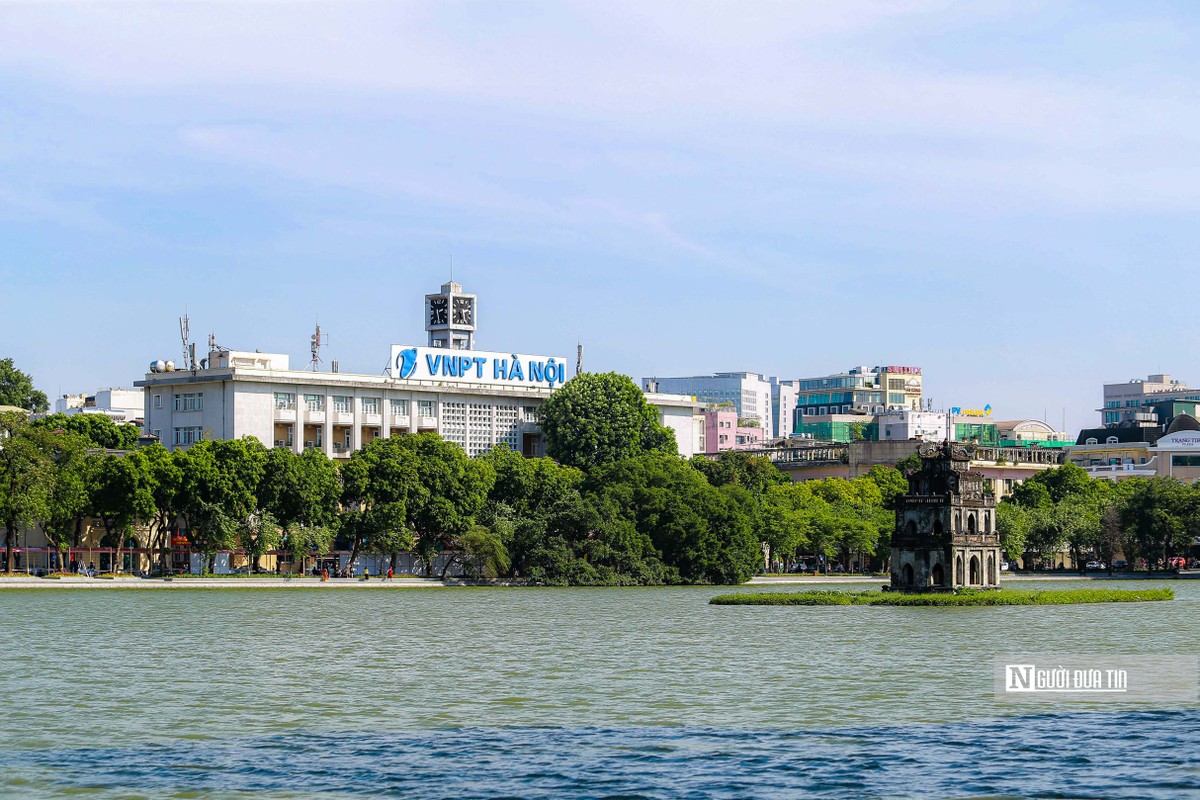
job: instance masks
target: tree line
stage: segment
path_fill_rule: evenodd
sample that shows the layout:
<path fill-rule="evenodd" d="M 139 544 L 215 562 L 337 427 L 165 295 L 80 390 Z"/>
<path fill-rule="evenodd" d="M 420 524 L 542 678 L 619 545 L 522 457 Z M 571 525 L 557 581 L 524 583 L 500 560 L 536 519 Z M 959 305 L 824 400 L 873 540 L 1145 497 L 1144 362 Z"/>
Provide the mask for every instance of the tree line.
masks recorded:
<path fill-rule="evenodd" d="M 1022 559 L 1026 565 L 1053 566 L 1057 555 L 1068 551 L 1076 565 L 1094 559 L 1103 562 L 1111 572 L 1114 557 L 1121 555 L 1133 566 L 1140 558 L 1151 569 L 1168 567 L 1171 558 L 1187 556 L 1200 530 L 1200 486 L 1165 477 L 1135 478 L 1118 482 L 1091 478 L 1084 469 L 1069 463 L 1057 468 L 1041 472 L 1020 484 L 997 508 L 997 525 L 1007 556 Z"/>
<path fill-rule="evenodd" d="M 890 500 L 906 486 L 897 471 L 880 466 L 866 478 L 794 484 L 764 457 L 729 451 L 715 460 L 679 458 L 673 435 L 629 378 L 612 373 L 577 376 L 544 402 L 540 416 L 548 457 L 526 458 L 501 446 L 471 459 L 460 447 L 430 433 L 375 439 L 346 459 L 332 460 L 319 450 L 270 449 L 254 439 L 201 441 L 184 450 L 169 451 L 157 443 L 135 449 L 136 428 L 116 425 L 100 415 L 52 416 L 31 423 L 15 413 L 0 417 L 0 518 L 4 525 L 7 570 L 20 528 L 37 526 L 60 555 L 79 544 L 87 518 L 102 527 L 101 545 L 118 551 L 135 545 L 158 553 L 165 571 L 173 534 L 181 531 L 210 572 L 220 551 L 240 550 L 254 566 L 270 551 L 318 557 L 334 549 L 378 556 L 416 555 L 430 575 L 439 555 L 446 571 L 457 564 L 469 575 L 546 584 L 598 585 L 742 582 L 763 568 L 764 556 L 786 569 L 798 553 L 822 554 L 831 561 L 866 560 L 885 553 L 892 526 Z"/>

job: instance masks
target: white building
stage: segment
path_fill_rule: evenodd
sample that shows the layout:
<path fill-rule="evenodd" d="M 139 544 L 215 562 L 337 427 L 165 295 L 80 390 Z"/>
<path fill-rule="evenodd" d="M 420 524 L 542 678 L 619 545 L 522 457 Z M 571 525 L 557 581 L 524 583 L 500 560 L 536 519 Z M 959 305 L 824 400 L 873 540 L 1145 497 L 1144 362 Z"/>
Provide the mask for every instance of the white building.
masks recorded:
<path fill-rule="evenodd" d="M 233 439 L 252 435 L 265 444 L 295 451 L 316 448 L 335 458 L 343 458 L 376 438 L 431 431 L 475 456 L 501 444 L 531 457 L 544 455 L 544 445 L 537 421 L 539 406 L 566 380 L 567 358 L 473 350 L 477 325 L 477 298 L 452 281 L 442 285 L 440 293 L 424 296 L 427 346 L 392 345 L 386 375 L 291 370 L 288 355 L 213 349 L 206 358 L 177 371 L 169 361 L 156 361 L 141 382 L 146 430 L 172 450 L 205 439 Z M 680 454 L 685 457 L 704 452 L 703 408 L 691 397 L 654 394 L 647 398 L 658 410 L 661 422 L 675 431 Z M 312 364 L 318 364 L 319 334 L 313 337 Z"/>
<path fill-rule="evenodd" d="M 537 422 L 538 409 L 565 377 L 561 359 L 447 349 L 393 346 L 391 375 L 363 375 L 292 370 L 287 355 L 223 350 L 212 351 L 197 370 L 150 372 L 137 385 L 143 388 L 146 429 L 171 450 L 204 439 L 234 439 L 252 435 L 266 444 L 296 451 L 317 447 L 333 458 L 345 457 L 375 438 L 430 431 L 462 446 L 473 457 L 501 443 L 528 456 L 544 456 L 544 444 Z M 651 395 L 646 399 L 659 410 L 662 423 L 674 429 L 681 456 L 688 457 L 703 450 L 703 419 L 700 405 L 689 397 Z M 553 381 L 546 378 L 546 367 L 554 363 Z M 496 370 L 504 368 L 505 377 L 496 379 Z"/>
<path fill-rule="evenodd" d="M 774 437 L 790 437 L 795 431 L 795 423 L 798 416 L 797 403 L 799 380 L 782 380 L 773 376 L 769 380 L 772 391 L 773 427 Z"/>
<path fill-rule="evenodd" d="M 651 377 L 642 379 L 643 389 L 649 393 L 664 393 L 693 396 L 703 404 L 731 403 L 740 418 L 755 418 L 770 438 L 781 435 L 775 431 L 776 419 L 772 409 L 773 388 L 771 382 L 761 374 L 745 372 L 728 372 L 704 376 L 676 377 Z"/>
<path fill-rule="evenodd" d="M 133 422 L 143 419 L 143 392 L 137 389 L 119 388 L 98 389 L 94 394 L 68 394 L 56 399 L 54 413 L 73 415 L 82 413 L 91 414 L 104 414 L 117 423 Z"/>
<path fill-rule="evenodd" d="M 878 425 L 878 438 L 882 441 L 903 441 L 911 439 L 920 439 L 926 441 L 945 441 L 947 438 L 949 415 L 943 412 L 921 411 L 902 409 L 879 414 L 875 418 Z"/>
<path fill-rule="evenodd" d="M 1104 408 L 1100 409 L 1103 425 L 1154 421 L 1154 415 L 1149 406 L 1168 400 L 1181 400 L 1200 401 L 1200 389 L 1189 388 L 1186 383 L 1172 379 L 1169 374 L 1152 374 L 1146 379 L 1133 379 L 1126 382 L 1103 385 Z"/>

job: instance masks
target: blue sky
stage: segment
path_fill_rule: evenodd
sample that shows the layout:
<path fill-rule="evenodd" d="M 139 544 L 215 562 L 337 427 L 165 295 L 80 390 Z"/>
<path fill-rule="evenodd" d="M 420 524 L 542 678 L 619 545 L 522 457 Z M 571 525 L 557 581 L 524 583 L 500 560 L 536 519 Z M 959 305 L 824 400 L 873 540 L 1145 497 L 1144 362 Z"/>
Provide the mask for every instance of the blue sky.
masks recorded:
<path fill-rule="evenodd" d="M 392 342 L 422 343 L 421 297 L 446 279 L 452 257 L 457 279 L 480 296 L 480 348 L 567 354 L 582 340 L 588 369 L 667 375 L 743 369 L 796 378 L 882 363 L 921 365 L 935 405 L 993 406 L 1001 417 L 1044 416 L 1073 430 L 1095 421 L 1103 383 L 1164 371 L 1200 384 L 1194 358 L 1200 338 L 1185 303 L 1196 292 L 1200 185 L 1200 15 L 1190 3 L 842 2 L 835 3 L 364 3 L 350 2 L 0 3 L 0 355 L 12 356 L 49 395 L 133 383 L 153 358 L 179 356 L 177 318 L 187 310 L 200 343 L 212 332 L 225 347 L 286 352 L 303 365 L 312 325 L 319 320 L 344 371 L 379 372 Z"/>

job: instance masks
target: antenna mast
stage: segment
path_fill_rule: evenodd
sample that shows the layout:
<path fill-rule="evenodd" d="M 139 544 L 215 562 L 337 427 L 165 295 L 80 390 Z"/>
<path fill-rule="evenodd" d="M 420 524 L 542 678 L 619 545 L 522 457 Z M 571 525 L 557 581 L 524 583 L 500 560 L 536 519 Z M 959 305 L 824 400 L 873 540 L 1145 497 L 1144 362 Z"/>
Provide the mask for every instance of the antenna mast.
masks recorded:
<path fill-rule="evenodd" d="M 311 356 L 310 365 L 310 369 L 315 372 L 318 371 L 318 366 L 321 361 L 319 354 L 321 346 L 328 343 L 328 339 L 327 334 L 322 333 L 319 323 L 317 323 L 314 334 L 310 338 L 310 352 Z"/>
<path fill-rule="evenodd" d="M 179 319 L 181 337 L 183 349 L 183 363 L 189 371 L 195 373 L 197 369 L 194 344 L 190 343 L 190 321 L 188 316 L 185 311 L 185 315 Z"/>
<path fill-rule="evenodd" d="M 584 349 L 582 344 L 580 342 L 577 346 L 577 354 L 576 375 L 580 375 L 582 373 L 583 359 L 583 353 Z"/>

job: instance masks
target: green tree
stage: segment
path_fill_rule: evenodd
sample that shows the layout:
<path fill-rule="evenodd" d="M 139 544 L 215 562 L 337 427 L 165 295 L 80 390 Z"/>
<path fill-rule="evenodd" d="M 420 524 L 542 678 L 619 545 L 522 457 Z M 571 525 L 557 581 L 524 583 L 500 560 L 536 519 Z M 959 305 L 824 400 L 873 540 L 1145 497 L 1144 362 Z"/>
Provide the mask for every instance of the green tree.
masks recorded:
<path fill-rule="evenodd" d="M 713 486 L 740 485 L 756 496 L 765 494 L 772 487 L 790 483 L 791 479 L 776 467 L 769 457 L 735 450 L 724 450 L 714 460 L 701 455 L 694 456 L 690 462 Z"/>
<path fill-rule="evenodd" d="M 905 476 L 899 469 L 882 465 L 873 465 L 865 476 L 880 488 L 882 507 L 889 510 L 894 510 L 897 499 L 909 492 L 908 482 Z"/>
<path fill-rule="evenodd" d="M 660 555 L 662 563 L 674 573 L 677 580 L 688 583 L 742 583 L 758 571 L 762 558 L 761 541 L 755 533 L 752 516 L 735 496 L 717 489 L 687 463 L 668 453 L 651 451 L 635 457 L 594 469 L 588 473 L 585 495 L 602 497 L 634 524 L 633 533 L 646 537 Z"/>
<path fill-rule="evenodd" d="M 770 558 L 780 560 L 785 570 L 791 566 L 798 551 L 809 546 L 812 538 L 814 505 L 825 505 L 824 501 L 815 500 L 809 487 L 804 483 L 789 483 L 771 486 L 763 497 L 758 516 L 759 536 L 770 548 Z"/>
<path fill-rule="evenodd" d="M 149 533 L 149 547 L 160 552 L 160 573 L 168 574 L 170 563 L 171 536 L 176 528 L 177 521 L 185 512 L 187 505 L 183 487 L 183 475 L 182 464 L 187 460 L 187 451 L 169 451 L 158 442 L 128 454 L 127 458 L 142 462 L 148 489 L 154 508 L 152 516 L 144 521 L 147 525 Z"/>
<path fill-rule="evenodd" d="M 282 545 L 297 559 L 303 559 L 311 553 L 319 557 L 329 550 L 333 542 L 331 527 L 337 519 L 338 503 L 342 490 L 341 478 L 336 464 L 319 449 L 309 448 L 298 456 L 280 447 L 267 452 L 263 479 L 258 488 L 259 504 L 262 510 L 276 518 L 281 529 Z"/>
<path fill-rule="evenodd" d="M 440 552 L 461 551 L 461 536 L 475 524 L 476 516 L 482 512 L 495 480 L 494 470 L 486 460 L 468 458 L 462 448 L 431 433 L 400 437 L 398 446 L 410 455 L 415 468 L 417 482 L 425 491 L 410 497 L 407 507 L 407 526 L 416 536 L 416 552 L 424 562 L 427 576 L 432 576 L 433 561 Z M 443 578 L 452 563 L 448 559 L 443 568 Z"/>
<path fill-rule="evenodd" d="M 1030 508 L 1006 500 L 997 505 L 996 512 L 996 526 L 1006 557 L 1011 561 L 1022 557 L 1026 551 L 1026 544 L 1032 524 Z"/>
<path fill-rule="evenodd" d="M 353 454 L 341 468 L 343 509 L 339 521 L 339 530 L 349 544 L 351 569 L 360 552 L 392 553 L 411 549 L 415 542 L 409 520 L 409 505 L 424 503 L 432 490 L 420 482 L 417 466 L 418 457 L 410 449 L 402 446 L 403 437 L 376 438 Z"/>
<path fill-rule="evenodd" d="M 922 467 L 922 459 L 918 453 L 914 453 L 896 462 L 895 469 L 906 479 L 919 471 Z"/>
<path fill-rule="evenodd" d="M 266 464 L 266 449 L 252 436 L 238 440 L 205 440 L 192 445 L 181 460 L 181 478 L 182 510 L 188 524 L 188 536 L 194 547 L 204 555 L 209 573 L 215 568 L 215 553 L 236 546 L 242 528 L 258 510 L 257 488 L 262 479 Z"/>
<path fill-rule="evenodd" d="M 82 534 L 83 520 L 90 510 L 91 499 L 89 489 L 92 484 L 91 475 L 94 459 L 87 455 L 88 442 L 81 437 L 66 434 L 54 437 L 56 448 L 51 454 L 52 474 L 46 517 L 42 524 L 47 541 L 58 553 L 60 570 L 65 569 L 69 561 L 67 553 L 71 547 L 79 545 Z"/>
<path fill-rule="evenodd" d="M 498 577 L 507 573 L 510 567 L 509 555 L 500 535 L 481 525 L 473 525 L 462 537 L 462 545 L 464 553 L 464 562 L 469 574 L 475 577 L 487 579 Z"/>
<path fill-rule="evenodd" d="M 258 572 L 261 568 L 260 564 L 262 556 L 277 549 L 283 540 L 282 530 L 274 516 L 264 510 L 258 513 L 252 514 L 238 525 L 238 544 L 250 562 L 250 571 Z"/>
<path fill-rule="evenodd" d="M 1151 569 L 1166 561 L 1170 555 L 1184 551 L 1191 542 L 1194 516 L 1193 490 L 1173 478 L 1152 477 L 1134 479 L 1128 482 L 1127 493 L 1120 513 L 1125 531 L 1125 551 L 1146 559 Z"/>
<path fill-rule="evenodd" d="M 93 447 L 117 450 L 129 450 L 135 448 L 141 431 L 133 424 L 117 424 L 103 414 L 53 414 L 34 421 L 33 426 L 52 430 L 60 430 L 80 436 L 87 440 Z"/>
<path fill-rule="evenodd" d="M 0 521 L 4 523 L 6 572 L 11 575 L 14 571 L 15 562 L 13 551 L 17 544 L 18 531 L 22 528 L 38 525 L 49 516 L 53 468 L 50 455 L 53 449 L 51 442 L 53 435 L 47 431 L 31 428 L 22 414 L 10 412 L 0 414 Z"/>
<path fill-rule="evenodd" d="M 152 519 L 156 513 L 146 460 L 114 455 L 97 455 L 92 457 L 95 465 L 91 472 L 91 511 L 100 520 L 106 532 L 101 543 L 116 550 L 112 568 L 113 572 L 120 571 L 122 548 L 132 532 L 136 521 Z"/>
<path fill-rule="evenodd" d="M 6 405 L 20 408 L 36 413 L 43 413 L 48 410 L 49 405 L 46 395 L 42 392 L 35 389 L 30 376 L 16 368 L 11 358 L 0 359 L 0 406 Z"/>
<path fill-rule="evenodd" d="M 659 424 L 657 411 L 649 405 L 640 389 L 626 376 L 611 372 L 602 374 L 586 373 L 573 377 L 543 403 L 539 412 L 548 455 L 564 465 L 585 468 L 612 463 L 649 451 L 677 452 L 673 431 Z"/>

